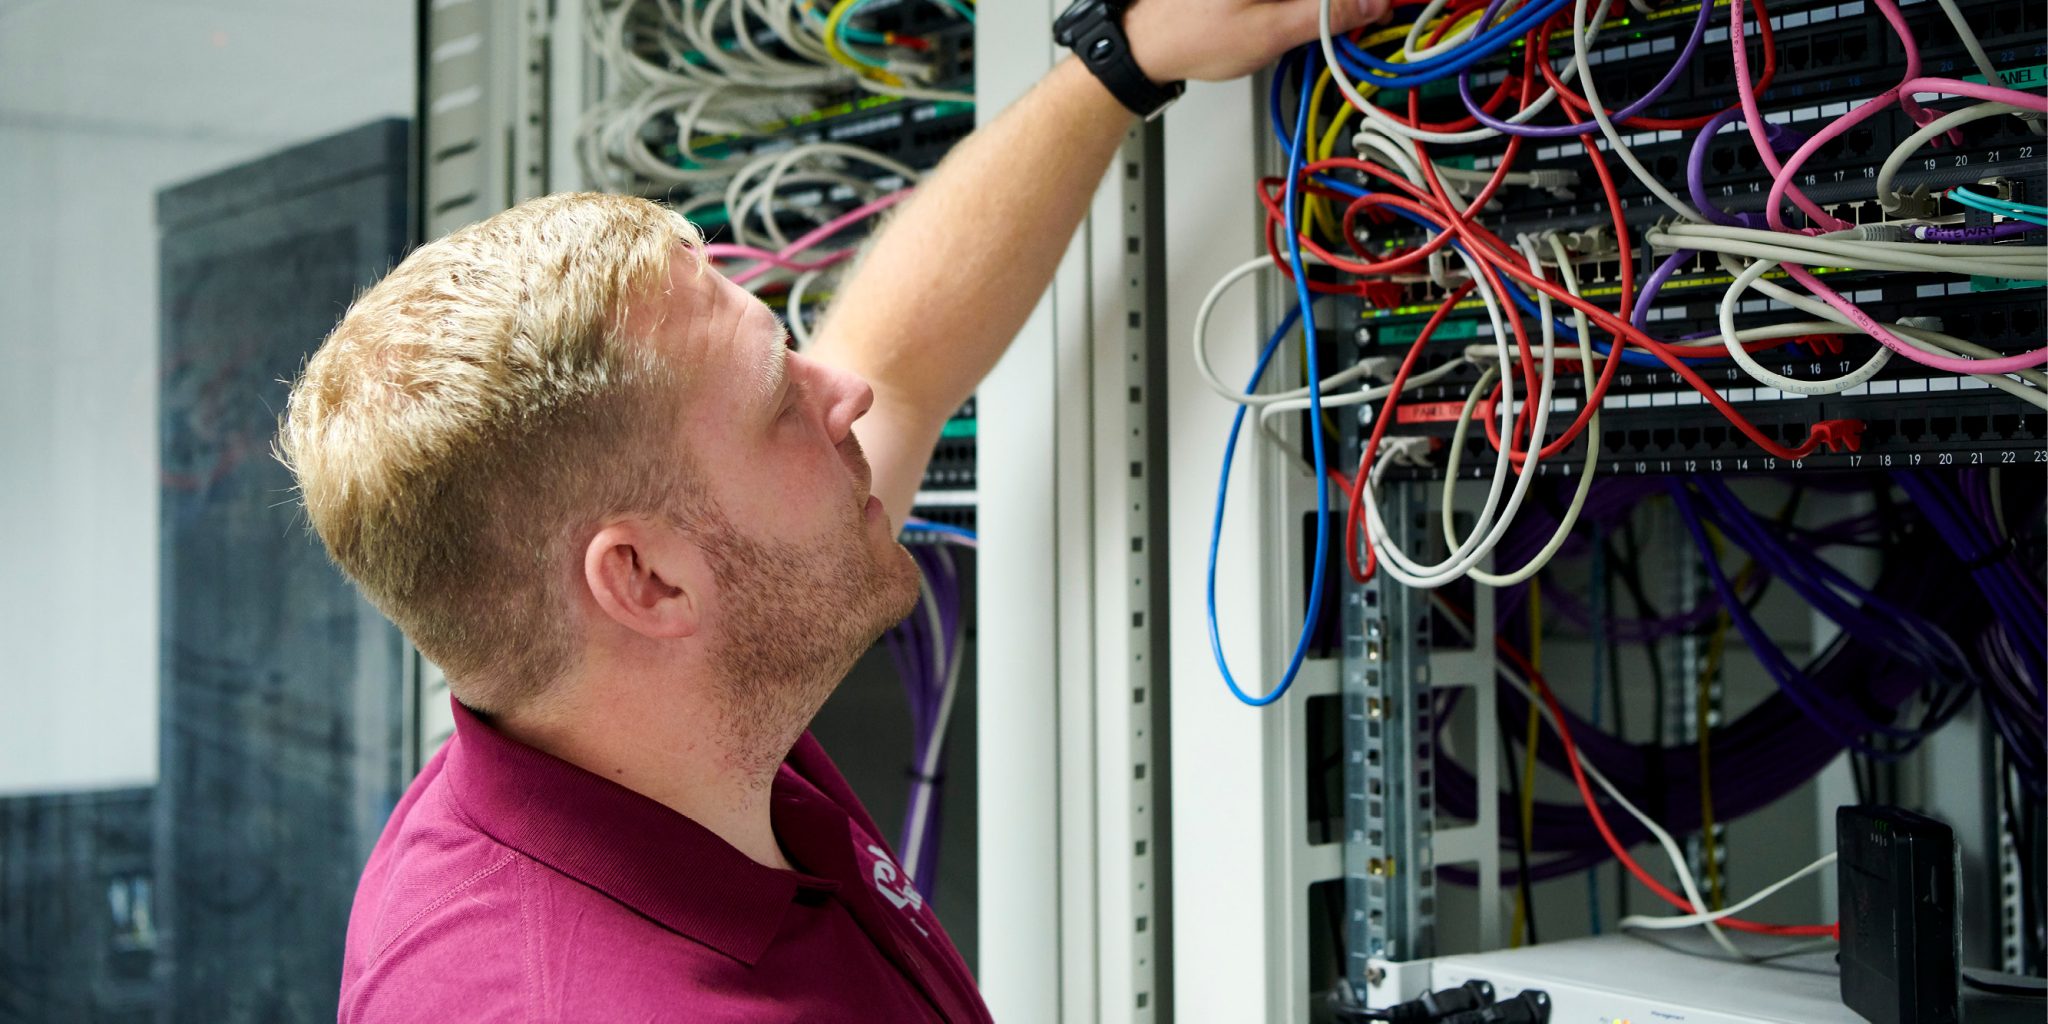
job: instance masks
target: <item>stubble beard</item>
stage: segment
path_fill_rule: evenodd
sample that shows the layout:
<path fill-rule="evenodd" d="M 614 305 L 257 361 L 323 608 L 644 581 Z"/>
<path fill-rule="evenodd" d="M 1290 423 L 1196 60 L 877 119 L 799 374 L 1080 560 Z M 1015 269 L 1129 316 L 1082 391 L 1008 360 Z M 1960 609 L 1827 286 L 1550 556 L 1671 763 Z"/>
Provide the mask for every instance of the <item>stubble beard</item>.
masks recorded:
<path fill-rule="evenodd" d="M 882 633 L 912 612 L 919 592 L 915 564 L 899 545 L 879 550 L 869 536 L 865 513 L 858 510 L 824 540 L 809 546 L 770 545 L 747 536 L 722 514 L 713 514 L 696 529 L 719 585 L 721 635 L 712 652 L 721 679 L 720 702 L 728 757 L 741 775 L 765 787 L 795 741 L 858 659 Z"/>

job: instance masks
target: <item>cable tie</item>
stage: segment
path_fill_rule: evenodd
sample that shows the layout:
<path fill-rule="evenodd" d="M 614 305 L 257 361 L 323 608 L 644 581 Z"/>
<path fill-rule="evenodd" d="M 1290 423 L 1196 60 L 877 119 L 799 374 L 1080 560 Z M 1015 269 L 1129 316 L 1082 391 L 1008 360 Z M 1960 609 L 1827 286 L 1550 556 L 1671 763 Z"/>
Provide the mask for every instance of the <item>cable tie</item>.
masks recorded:
<path fill-rule="evenodd" d="M 1836 419 L 1817 422 L 1809 430 L 1809 437 L 1825 446 L 1830 452 L 1861 451 L 1862 439 L 1866 425 L 1864 421 L 1851 419 Z"/>

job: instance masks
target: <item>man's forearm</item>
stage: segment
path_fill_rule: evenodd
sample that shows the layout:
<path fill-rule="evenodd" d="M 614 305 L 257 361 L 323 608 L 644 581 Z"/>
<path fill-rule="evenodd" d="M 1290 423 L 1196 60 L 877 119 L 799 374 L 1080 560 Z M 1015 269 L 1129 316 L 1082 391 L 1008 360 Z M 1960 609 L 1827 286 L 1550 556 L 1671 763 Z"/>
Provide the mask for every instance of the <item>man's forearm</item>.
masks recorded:
<path fill-rule="evenodd" d="M 958 144 L 878 236 L 853 276 L 837 293 L 815 355 L 864 375 L 876 391 L 878 410 L 940 423 L 967 398 L 1001 355 L 1046 286 L 1133 118 L 1084 67 L 1067 58 L 1002 115 Z"/>

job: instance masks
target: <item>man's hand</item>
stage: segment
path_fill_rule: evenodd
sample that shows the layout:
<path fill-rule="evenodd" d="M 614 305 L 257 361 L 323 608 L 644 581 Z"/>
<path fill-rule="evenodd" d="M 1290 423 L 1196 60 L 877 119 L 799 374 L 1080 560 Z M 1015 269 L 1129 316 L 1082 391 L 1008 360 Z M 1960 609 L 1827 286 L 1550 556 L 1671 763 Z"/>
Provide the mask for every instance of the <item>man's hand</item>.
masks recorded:
<path fill-rule="evenodd" d="M 1318 36 L 1318 0 L 1141 0 L 1127 10 L 1124 25 L 1136 64 L 1156 83 L 1182 80 L 1223 81 L 1245 76 L 1269 64 L 1290 49 Z M 1333 32 L 1341 33 L 1387 19 L 1392 0 L 1330 0 Z"/>

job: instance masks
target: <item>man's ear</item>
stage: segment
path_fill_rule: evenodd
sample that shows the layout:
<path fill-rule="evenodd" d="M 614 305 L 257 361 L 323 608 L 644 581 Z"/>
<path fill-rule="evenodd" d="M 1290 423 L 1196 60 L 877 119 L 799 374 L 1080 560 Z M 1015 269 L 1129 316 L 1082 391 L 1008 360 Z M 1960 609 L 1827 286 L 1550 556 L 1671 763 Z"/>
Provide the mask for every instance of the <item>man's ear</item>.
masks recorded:
<path fill-rule="evenodd" d="M 694 636 L 702 625 L 703 599 L 712 576 L 699 548 L 671 526 L 646 517 L 605 522 L 592 536 L 583 550 L 583 581 L 598 606 L 618 624 L 650 638 L 667 639 Z"/>

